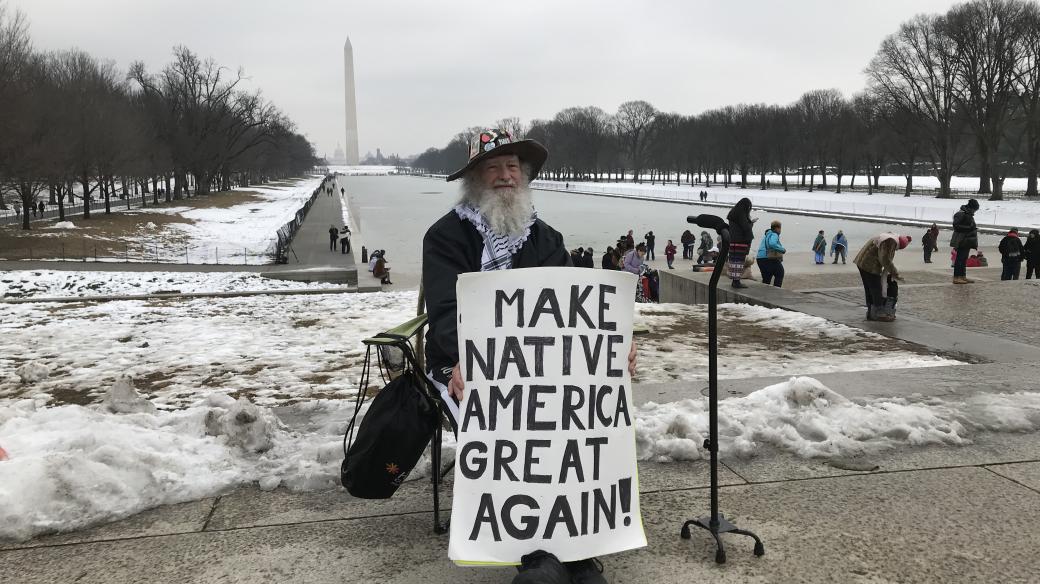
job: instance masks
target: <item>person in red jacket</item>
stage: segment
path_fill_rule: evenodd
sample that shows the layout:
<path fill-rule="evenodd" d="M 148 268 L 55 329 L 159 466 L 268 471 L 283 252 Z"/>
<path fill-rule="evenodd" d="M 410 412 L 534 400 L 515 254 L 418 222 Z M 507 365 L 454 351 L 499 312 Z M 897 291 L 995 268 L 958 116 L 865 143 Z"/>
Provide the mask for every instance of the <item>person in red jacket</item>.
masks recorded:
<path fill-rule="evenodd" d="M 674 269 L 673 264 L 674 258 L 676 254 L 677 249 L 671 240 L 669 240 L 665 249 L 665 253 L 668 269 Z"/>

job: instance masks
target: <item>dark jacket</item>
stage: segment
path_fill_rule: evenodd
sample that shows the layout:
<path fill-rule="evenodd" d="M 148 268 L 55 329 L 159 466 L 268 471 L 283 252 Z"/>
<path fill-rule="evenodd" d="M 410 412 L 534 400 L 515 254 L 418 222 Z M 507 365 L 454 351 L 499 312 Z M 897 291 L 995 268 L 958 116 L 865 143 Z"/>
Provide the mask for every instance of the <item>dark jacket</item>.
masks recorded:
<path fill-rule="evenodd" d="M 749 244 L 753 241 L 753 224 L 749 213 L 750 209 L 750 205 L 745 206 L 739 205 L 731 209 L 727 216 L 730 234 L 730 240 L 732 243 Z"/>
<path fill-rule="evenodd" d="M 613 252 L 605 252 L 601 259 L 601 268 L 609 270 L 617 270 L 616 261 Z"/>
<path fill-rule="evenodd" d="M 954 216 L 953 221 L 953 227 L 954 233 L 951 239 L 951 247 L 956 248 L 961 248 L 966 247 L 972 249 L 978 249 L 977 227 L 973 216 L 974 211 L 965 204 Z"/>
<path fill-rule="evenodd" d="M 1026 258 L 1031 262 L 1040 262 L 1040 237 L 1032 235 L 1027 237 L 1027 238 L 1023 246 L 1023 251 Z"/>
<path fill-rule="evenodd" d="M 651 233 L 647 233 L 644 237 L 647 247 L 655 247 L 656 236 Z"/>
<path fill-rule="evenodd" d="M 587 268 L 595 268 L 593 256 L 593 253 L 587 250 L 583 255 L 581 266 Z"/>
<path fill-rule="evenodd" d="M 1013 235 L 1010 233 L 999 242 L 998 249 L 1004 259 L 1016 261 L 1021 261 L 1023 258 L 1023 245 L 1017 234 Z"/>
<path fill-rule="evenodd" d="M 426 364 L 427 369 L 441 369 L 454 367 L 458 360 L 457 339 L 456 284 L 459 273 L 480 272 L 482 254 L 484 245 L 482 237 L 473 225 L 460 217 L 452 210 L 437 221 L 427 232 L 423 241 L 423 259 L 422 282 L 429 322 L 425 344 Z M 521 248 L 513 257 L 512 268 L 548 266 L 572 266 L 570 255 L 564 245 L 562 235 L 539 219 L 532 225 L 530 234 Z"/>

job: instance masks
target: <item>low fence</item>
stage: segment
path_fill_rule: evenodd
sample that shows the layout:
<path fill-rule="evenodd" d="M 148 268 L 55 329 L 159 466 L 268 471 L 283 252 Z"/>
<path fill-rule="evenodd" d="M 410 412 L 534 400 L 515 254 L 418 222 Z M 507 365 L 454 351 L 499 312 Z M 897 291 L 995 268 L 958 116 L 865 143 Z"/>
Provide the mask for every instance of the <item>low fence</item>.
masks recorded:
<path fill-rule="evenodd" d="M 330 179 L 332 175 L 327 175 L 323 181 L 318 186 L 300 209 L 298 209 L 293 219 L 284 224 L 276 231 L 275 256 L 277 263 L 287 263 L 289 248 L 294 237 L 305 220 L 306 216 L 317 197 L 326 187 L 326 184 Z"/>
<path fill-rule="evenodd" d="M 131 195 L 126 198 L 114 197 L 110 198 L 110 206 L 113 211 L 129 208 L 139 208 L 153 204 L 152 194 L 145 195 Z M 9 202 L 9 209 L 0 209 L 0 224 L 17 224 L 22 222 L 20 201 Z M 29 213 L 31 221 L 51 219 L 57 219 L 60 215 L 58 205 L 43 201 L 45 205 L 43 213 L 38 211 Z M 83 215 L 84 208 L 82 202 L 74 203 L 65 203 L 64 208 L 64 215 L 66 219 Z M 105 203 L 103 199 L 92 199 L 89 206 L 92 213 L 96 211 L 105 212 Z M 165 202 L 165 195 L 160 195 L 160 202 Z"/>

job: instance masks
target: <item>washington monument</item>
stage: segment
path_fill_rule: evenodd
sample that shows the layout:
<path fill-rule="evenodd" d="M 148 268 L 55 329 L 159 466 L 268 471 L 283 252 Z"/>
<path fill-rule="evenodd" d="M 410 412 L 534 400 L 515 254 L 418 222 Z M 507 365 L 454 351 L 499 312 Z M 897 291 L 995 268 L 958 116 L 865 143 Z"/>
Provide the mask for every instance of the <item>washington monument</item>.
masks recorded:
<path fill-rule="evenodd" d="M 345 115 L 346 139 L 344 143 L 346 164 L 351 165 L 359 165 L 359 157 L 356 102 L 355 90 L 352 46 L 348 37 L 344 46 L 345 109 Z"/>

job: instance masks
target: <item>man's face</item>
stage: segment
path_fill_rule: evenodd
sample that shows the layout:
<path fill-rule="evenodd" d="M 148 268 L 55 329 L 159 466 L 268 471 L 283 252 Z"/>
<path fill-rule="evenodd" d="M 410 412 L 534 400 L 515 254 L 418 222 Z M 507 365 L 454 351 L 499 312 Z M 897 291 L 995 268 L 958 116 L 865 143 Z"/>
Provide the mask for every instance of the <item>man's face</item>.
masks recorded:
<path fill-rule="evenodd" d="M 511 154 L 495 157 L 482 161 L 477 169 L 484 188 L 493 190 L 497 193 L 508 193 L 522 184 L 523 177 L 521 164 L 517 155 Z"/>

